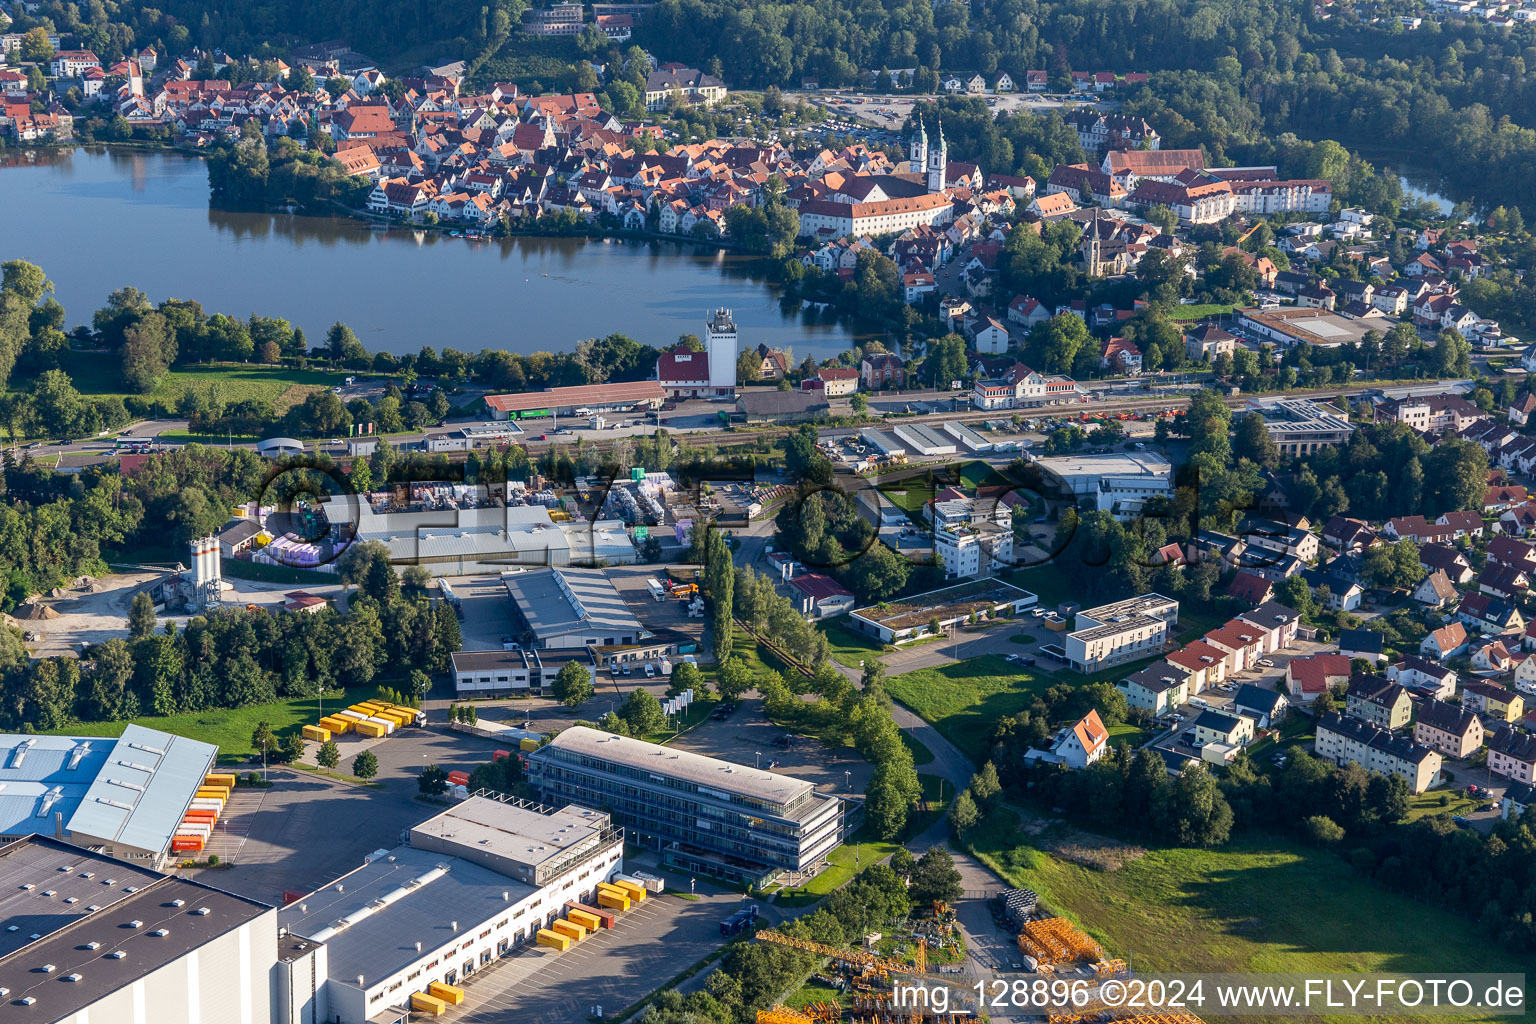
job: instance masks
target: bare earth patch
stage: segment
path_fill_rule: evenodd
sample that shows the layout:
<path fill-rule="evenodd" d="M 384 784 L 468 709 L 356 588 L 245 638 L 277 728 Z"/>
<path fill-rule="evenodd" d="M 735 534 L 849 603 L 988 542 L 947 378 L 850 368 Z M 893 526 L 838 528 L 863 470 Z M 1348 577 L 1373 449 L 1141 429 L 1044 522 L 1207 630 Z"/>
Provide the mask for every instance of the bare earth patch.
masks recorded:
<path fill-rule="evenodd" d="M 1037 847 L 1060 859 L 1099 871 L 1115 871 L 1145 856 L 1147 852 L 1146 848 L 1125 843 L 1082 830 L 1059 819 L 1040 816 L 1014 804 L 1008 804 L 1009 808 L 1019 816 L 1019 831 L 1031 837 Z"/>

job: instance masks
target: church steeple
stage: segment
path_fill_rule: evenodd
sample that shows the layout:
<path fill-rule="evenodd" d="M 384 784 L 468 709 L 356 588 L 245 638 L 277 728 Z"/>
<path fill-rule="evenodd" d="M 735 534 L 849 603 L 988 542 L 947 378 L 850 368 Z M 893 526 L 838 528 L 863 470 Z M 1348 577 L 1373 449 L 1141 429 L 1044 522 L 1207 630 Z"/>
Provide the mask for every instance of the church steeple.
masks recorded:
<path fill-rule="evenodd" d="M 947 188 L 947 145 L 943 136 L 941 123 L 936 117 L 936 140 L 932 146 L 928 148 L 927 173 L 927 191 L 934 194 Z"/>
<path fill-rule="evenodd" d="M 928 151 L 928 142 L 922 118 L 919 114 L 916 125 L 916 129 L 909 141 L 909 169 L 911 174 L 920 175 L 925 174 Z"/>

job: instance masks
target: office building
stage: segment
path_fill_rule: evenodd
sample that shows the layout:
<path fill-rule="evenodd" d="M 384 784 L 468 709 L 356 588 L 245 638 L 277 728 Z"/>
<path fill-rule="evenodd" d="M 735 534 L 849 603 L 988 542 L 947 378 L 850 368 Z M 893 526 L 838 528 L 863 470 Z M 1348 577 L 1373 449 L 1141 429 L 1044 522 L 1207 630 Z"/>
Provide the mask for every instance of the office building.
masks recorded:
<path fill-rule="evenodd" d="M 119 738 L 0 734 L 0 842 L 35 834 L 51 836 L 105 855 L 159 869 L 167 863 L 172 837 L 218 755 L 213 745 L 129 724 Z"/>
<path fill-rule="evenodd" d="M 1346 415 L 1329 404 L 1298 399 L 1278 399 L 1270 401 L 1250 401 L 1244 414 L 1258 413 L 1263 416 L 1267 433 L 1282 455 L 1288 457 L 1311 454 L 1324 447 L 1347 443 L 1356 429 Z"/>
<path fill-rule="evenodd" d="M 615 820 L 629 830 L 631 840 L 662 850 L 666 864 L 739 882 L 761 884 L 783 872 L 813 873 L 822 867 L 831 851 L 840 844 L 845 826 L 843 800 L 817 793 L 810 782 L 685 751 L 578 726 L 562 731 L 551 743 L 528 755 L 528 778 L 547 802 L 570 802 L 612 810 Z"/>
<path fill-rule="evenodd" d="M 567 901 L 594 903 L 596 886 L 622 870 L 623 838 L 604 813 L 583 807 L 548 808 L 476 795 L 410 830 L 410 843 L 378 855 L 347 875 L 283 907 L 278 916 L 284 934 L 277 988 L 285 1023 L 395 1024 L 407 1019 L 413 993 L 425 993 L 433 982 L 454 985 L 535 940 L 538 932 L 560 916 Z"/>
<path fill-rule="evenodd" d="M 0 847 L 0 1019 L 10 1024 L 266 1024 L 273 1020 L 272 999 L 278 946 L 277 909 L 197 882 L 166 875 L 47 837 L 31 836 Z"/>

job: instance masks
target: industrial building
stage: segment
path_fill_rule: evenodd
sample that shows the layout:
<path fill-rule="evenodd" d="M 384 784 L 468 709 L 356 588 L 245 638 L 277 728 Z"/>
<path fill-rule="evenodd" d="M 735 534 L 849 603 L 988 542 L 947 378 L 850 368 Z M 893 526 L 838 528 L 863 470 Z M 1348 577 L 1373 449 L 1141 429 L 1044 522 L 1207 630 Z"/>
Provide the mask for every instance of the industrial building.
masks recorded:
<path fill-rule="evenodd" d="M 503 581 L 523 627 L 534 648 L 542 650 L 581 649 L 591 646 L 612 646 L 638 643 L 648 635 L 603 570 L 568 568 L 536 569 L 503 575 Z"/>
<path fill-rule="evenodd" d="M 278 950 L 277 909 L 197 882 L 162 874 L 49 838 L 33 836 L 0 847 L 0 983 L 1 1019 L 12 1024 L 263 1024 L 274 1020 L 272 1001 Z"/>
<path fill-rule="evenodd" d="M 540 694 L 570 660 L 579 660 L 590 672 L 594 669 L 592 659 L 584 648 L 556 652 L 528 649 L 457 652 L 451 655 L 456 695 L 463 697 L 505 696 L 516 693 Z"/>
<path fill-rule="evenodd" d="M 344 526 L 360 541 L 376 540 L 386 545 L 395 564 L 423 564 L 436 576 L 492 574 L 522 566 L 561 566 L 602 561 L 608 564 L 633 564 L 638 557 L 623 523 L 617 520 L 556 522 L 544 505 L 516 505 L 473 508 L 422 509 L 393 512 L 376 512 L 370 503 L 339 495 L 326 503 L 325 511 L 332 526 Z"/>
<path fill-rule="evenodd" d="M 373 857 L 361 867 L 278 911 L 283 943 L 277 982 L 282 1021 L 396 1024 L 407 1019 L 414 995 L 425 994 L 433 983 L 452 986 L 528 943 L 562 914 L 568 900 L 595 904 L 597 887 L 622 869 L 623 835 L 602 812 L 572 805 L 557 809 L 475 795 L 410 830 L 409 843 Z"/>
<path fill-rule="evenodd" d="M 1087 511 L 1097 510 L 1109 512 L 1118 520 L 1125 521 L 1135 517 L 1150 498 L 1170 496 L 1173 492 L 1172 467 L 1167 460 L 1149 451 L 1095 455 L 1072 455 L 1037 459 L 1040 467 L 1061 482 Z"/>
<path fill-rule="evenodd" d="M 894 429 L 895 436 L 909 445 L 911 449 L 924 456 L 954 455 L 958 453 L 958 446 L 955 439 L 938 433 L 928 426 L 918 423 L 897 425 Z"/>
<path fill-rule="evenodd" d="M 661 850 L 666 864 L 739 882 L 763 884 L 783 872 L 816 872 L 841 842 L 846 825 L 843 799 L 817 793 L 812 783 L 710 757 L 579 726 L 563 730 L 553 741 L 528 755 L 528 777 L 546 801 L 608 807 L 634 840 Z"/>
<path fill-rule="evenodd" d="M 638 410 L 653 410 L 660 407 L 665 398 L 661 385 L 655 380 L 560 387 L 537 391 L 486 396 L 484 400 L 495 420 L 534 418 L 567 415 L 583 416 L 596 413 Z"/>
<path fill-rule="evenodd" d="M 1335 348 L 1346 343 L 1358 344 L 1370 332 L 1384 333 L 1394 322 L 1383 316 L 1357 318 L 1317 308 L 1301 307 L 1277 309 L 1244 309 L 1236 311 L 1237 326 L 1266 343 L 1274 343 L 1286 350 L 1303 343 L 1320 348 Z"/>
<path fill-rule="evenodd" d="M 218 747 L 129 723 L 119 738 L 24 735 L 0 735 L 0 841 L 16 840 L 34 834 L 50 836 L 120 860 L 161 868 L 169 858 L 172 837 L 213 765 Z"/>

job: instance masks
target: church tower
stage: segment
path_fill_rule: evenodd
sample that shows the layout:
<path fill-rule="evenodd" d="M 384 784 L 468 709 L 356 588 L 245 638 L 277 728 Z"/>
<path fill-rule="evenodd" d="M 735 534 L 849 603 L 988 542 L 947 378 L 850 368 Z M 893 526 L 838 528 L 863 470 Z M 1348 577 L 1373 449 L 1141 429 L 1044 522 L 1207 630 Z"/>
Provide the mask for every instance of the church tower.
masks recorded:
<path fill-rule="evenodd" d="M 927 170 L 927 192 L 937 193 L 946 189 L 947 153 L 947 146 L 942 133 L 942 125 L 937 123 L 937 133 L 936 142 L 928 149 Z"/>
<path fill-rule="evenodd" d="M 909 140 L 909 169 L 912 174 L 922 176 L 926 171 L 928 144 L 925 128 L 920 116 L 914 133 Z"/>

